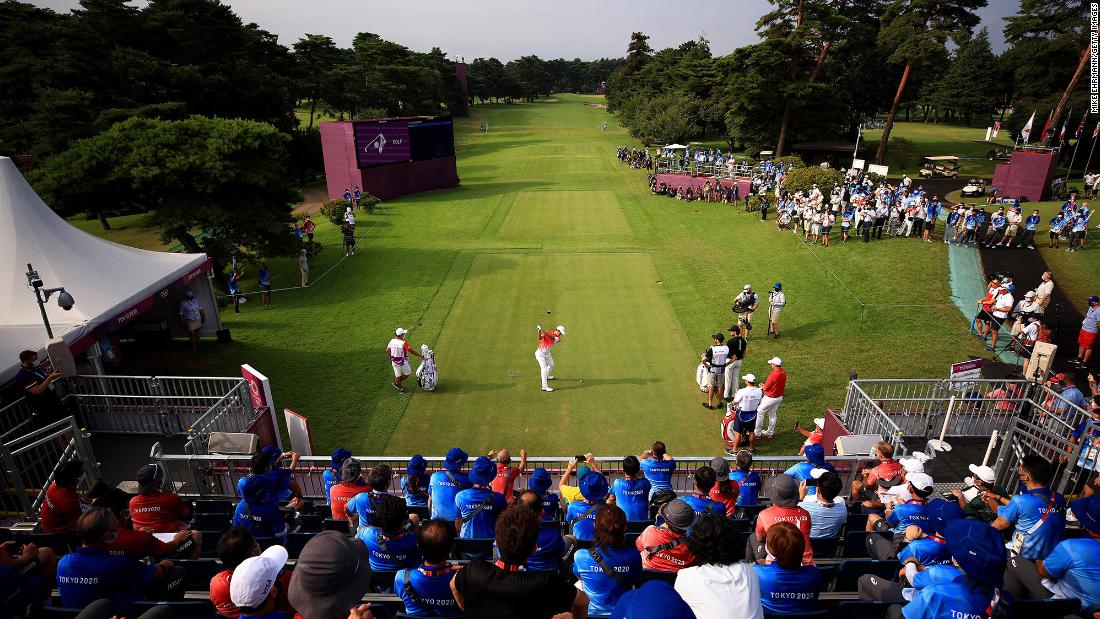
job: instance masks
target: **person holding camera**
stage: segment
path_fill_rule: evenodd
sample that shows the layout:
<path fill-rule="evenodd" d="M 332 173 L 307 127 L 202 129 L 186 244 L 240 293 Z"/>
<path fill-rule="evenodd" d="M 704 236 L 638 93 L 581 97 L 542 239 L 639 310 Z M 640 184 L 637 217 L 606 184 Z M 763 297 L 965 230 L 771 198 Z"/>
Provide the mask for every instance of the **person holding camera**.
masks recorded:
<path fill-rule="evenodd" d="M 1007 499 L 1011 497 L 1011 493 L 1002 487 L 995 485 L 995 471 L 989 466 L 970 464 L 969 469 L 973 475 L 964 478 L 964 488 L 954 490 L 949 493 L 963 510 L 966 518 L 991 523 L 996 517 L 996 511 L 997 503 L 1001 497 Z"/>
<path fill-rule="evenodd" d="M 757 296 L 750 285 L 746 283 L 741 293 L 734 299 L 731 310 L 738 316 L 738 322 L 741 326 L 743 330 L 743 336 L 747 338 L 748 333 L 752 328 L 752 320 L 754 312 L 758 305 L 759 300 Z"/>

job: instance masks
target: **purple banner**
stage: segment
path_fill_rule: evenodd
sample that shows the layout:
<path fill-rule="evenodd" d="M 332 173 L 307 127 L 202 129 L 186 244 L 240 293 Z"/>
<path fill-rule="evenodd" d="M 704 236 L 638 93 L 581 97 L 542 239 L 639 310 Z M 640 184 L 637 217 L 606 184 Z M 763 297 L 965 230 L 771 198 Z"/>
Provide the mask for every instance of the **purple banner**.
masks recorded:
<path fill-rule="evenodd" d="M 354 122 L 354 134 L 357 156 L 357 163 L 360 168 L 399 162 L 406 162 L 411 160 L 411 155 L 408 124 L 405 120 L 384 123 L 368 122 Z"/>

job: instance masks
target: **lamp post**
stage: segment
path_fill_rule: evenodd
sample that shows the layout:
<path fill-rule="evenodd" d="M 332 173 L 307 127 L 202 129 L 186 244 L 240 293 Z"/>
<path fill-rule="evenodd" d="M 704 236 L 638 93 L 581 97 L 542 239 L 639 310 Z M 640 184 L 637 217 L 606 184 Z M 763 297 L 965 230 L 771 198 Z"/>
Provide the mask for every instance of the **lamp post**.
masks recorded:
<path fill-rule="evenodd" d="M 28 262 L 26 276 L 28 281 L 28 285 L 32 288 L 42 316 L 43 322 L 47 332 L 48 337 L 52 339 L 54 337 L 45 308 L 45 302 L 49 300 L 53 293 L 58 293 L 58 304 L 63 310 L 67 311 L 71 310 L 75 303 L 72 295 L 67 292 L 64 287 L 48 288 L 43 288 L 44 284 L 38 273 L 33 269 L 32 265 Z"/>

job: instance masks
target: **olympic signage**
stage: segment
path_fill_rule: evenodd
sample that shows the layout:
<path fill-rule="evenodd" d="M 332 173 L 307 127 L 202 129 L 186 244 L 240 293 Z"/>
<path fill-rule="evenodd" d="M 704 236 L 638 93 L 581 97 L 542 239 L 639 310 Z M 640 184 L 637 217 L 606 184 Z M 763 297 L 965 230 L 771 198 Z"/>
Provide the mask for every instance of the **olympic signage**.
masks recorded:
<path fill-rule="evenodd" d="M 385 122 L 355 122 L 353 126 L 358 168 L 361 168 L 394 163 L 411 161 L 411 149 L 408 121 L 387 121 Z"/>

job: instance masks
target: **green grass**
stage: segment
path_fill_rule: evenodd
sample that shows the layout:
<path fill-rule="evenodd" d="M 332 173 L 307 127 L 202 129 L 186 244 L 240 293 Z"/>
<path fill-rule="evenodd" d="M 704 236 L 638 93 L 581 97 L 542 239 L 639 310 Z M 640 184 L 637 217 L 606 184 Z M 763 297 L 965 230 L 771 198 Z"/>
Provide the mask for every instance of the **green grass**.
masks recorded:
<path fill-rule="evenodd" d="M 142 249 L 164 251 L 170 247 L 161 241 L 161 230 L 147 222 L 147 214 L 135 214 L 107 218 L 112 230 L 104 230 L 98 219 L 88 219 L 84 216 L 75 216 L 66 220 L 72 225 L 86 232 L 117 243 Z"/>
<path fill-rule="evenodd" d="M 982 352 L 951 302 L 943 246 L 903 240 L 809 248 L 794 236 L 734 207 L 682 202 L 649 195 L 645 174 L 617 163 L 614 148 L 632 141 L 604 111 L 583 105 L 601 98 L 556 94 L 557 103 L 475 106 L 472 118 L 455 121 L 461 187 L 386 202 L 386 212 L 359 218 L 359 252 L 308 289 L 276 293 L 272 307 L 264 309 L 254 297 L 238 315 L 222 312 L 232 343 L 205 342 L 197 354 L 131 353 L 129 363 L 144 373 L 238 374 L 240 363 L 250 363 L 270 377 L 276 405 L 309 416 L 320 453 L 342 445 L 362 454 L 438 453 L 457 443 L 474 454 L 505 446 L 545 455 L 594 451 L 604 454 L 634 453 L 655 440 L 665 440 L 675 455 L 720 454 L 719 413 L 702 409 L 693 371 L 712 333 L 730 326 L 732 299 L 746 281 L 764 292 L 778 279 L 789 293 L 781 340 L 764 338 L 760 312 L 743 371 L 766 375 L 768 357 L 782 356 L 789 374 L 788 392 L 780 411 L 781 436 L 760 446 L 765 453 L 795 454 L 802 439 L 789 429 L 843 403 L 849 371 L 864 377 L 942 377 L 950 364 Z M 409 328 L 414 347 L 427 342 L 438 354 L 441 382 L 438 392 L 397 395 L 388 384 L 393 374 L 383 349 L 397 325 Z M 536 322 L 567 325 L 568 335 L 555 351 L 557 393 L 540 392 L 534 352 Z M 320 219 L 317 238 L 326 245 L 313 268 L 315 276 L 341 260 L 339 230 Z M 293 258 L 272 259 L 276 288 L 291 284 L 299 278 Z M 487 120 L 489 133 L 477 130 Z"/>
<path fill-rule="evenodd" d="M 918 122 L 896 122 L 891 132 L 891 144 L 886 157 L 891 177 L 899 177 L 904 173 L 915 177 L 925 156 L 953 155 L 961 158 L 959 176 L 964 178 L 973 176 L 992 177 L 996 162 L 986 159 L 986 153 L 994 146 L 984 141 L 986 128 Z M 863 135 L 867 142 L 860 145 L 860 157 L 872 161 L 882 133 L 882 129 L 864 130 Z M 1013 143 L 1008 131 L 1003 129 L 992 143 L 1000 147 L 1011 147 Z M 913 146 L 909 149 L 896 140 L 906 140 Z"/>

